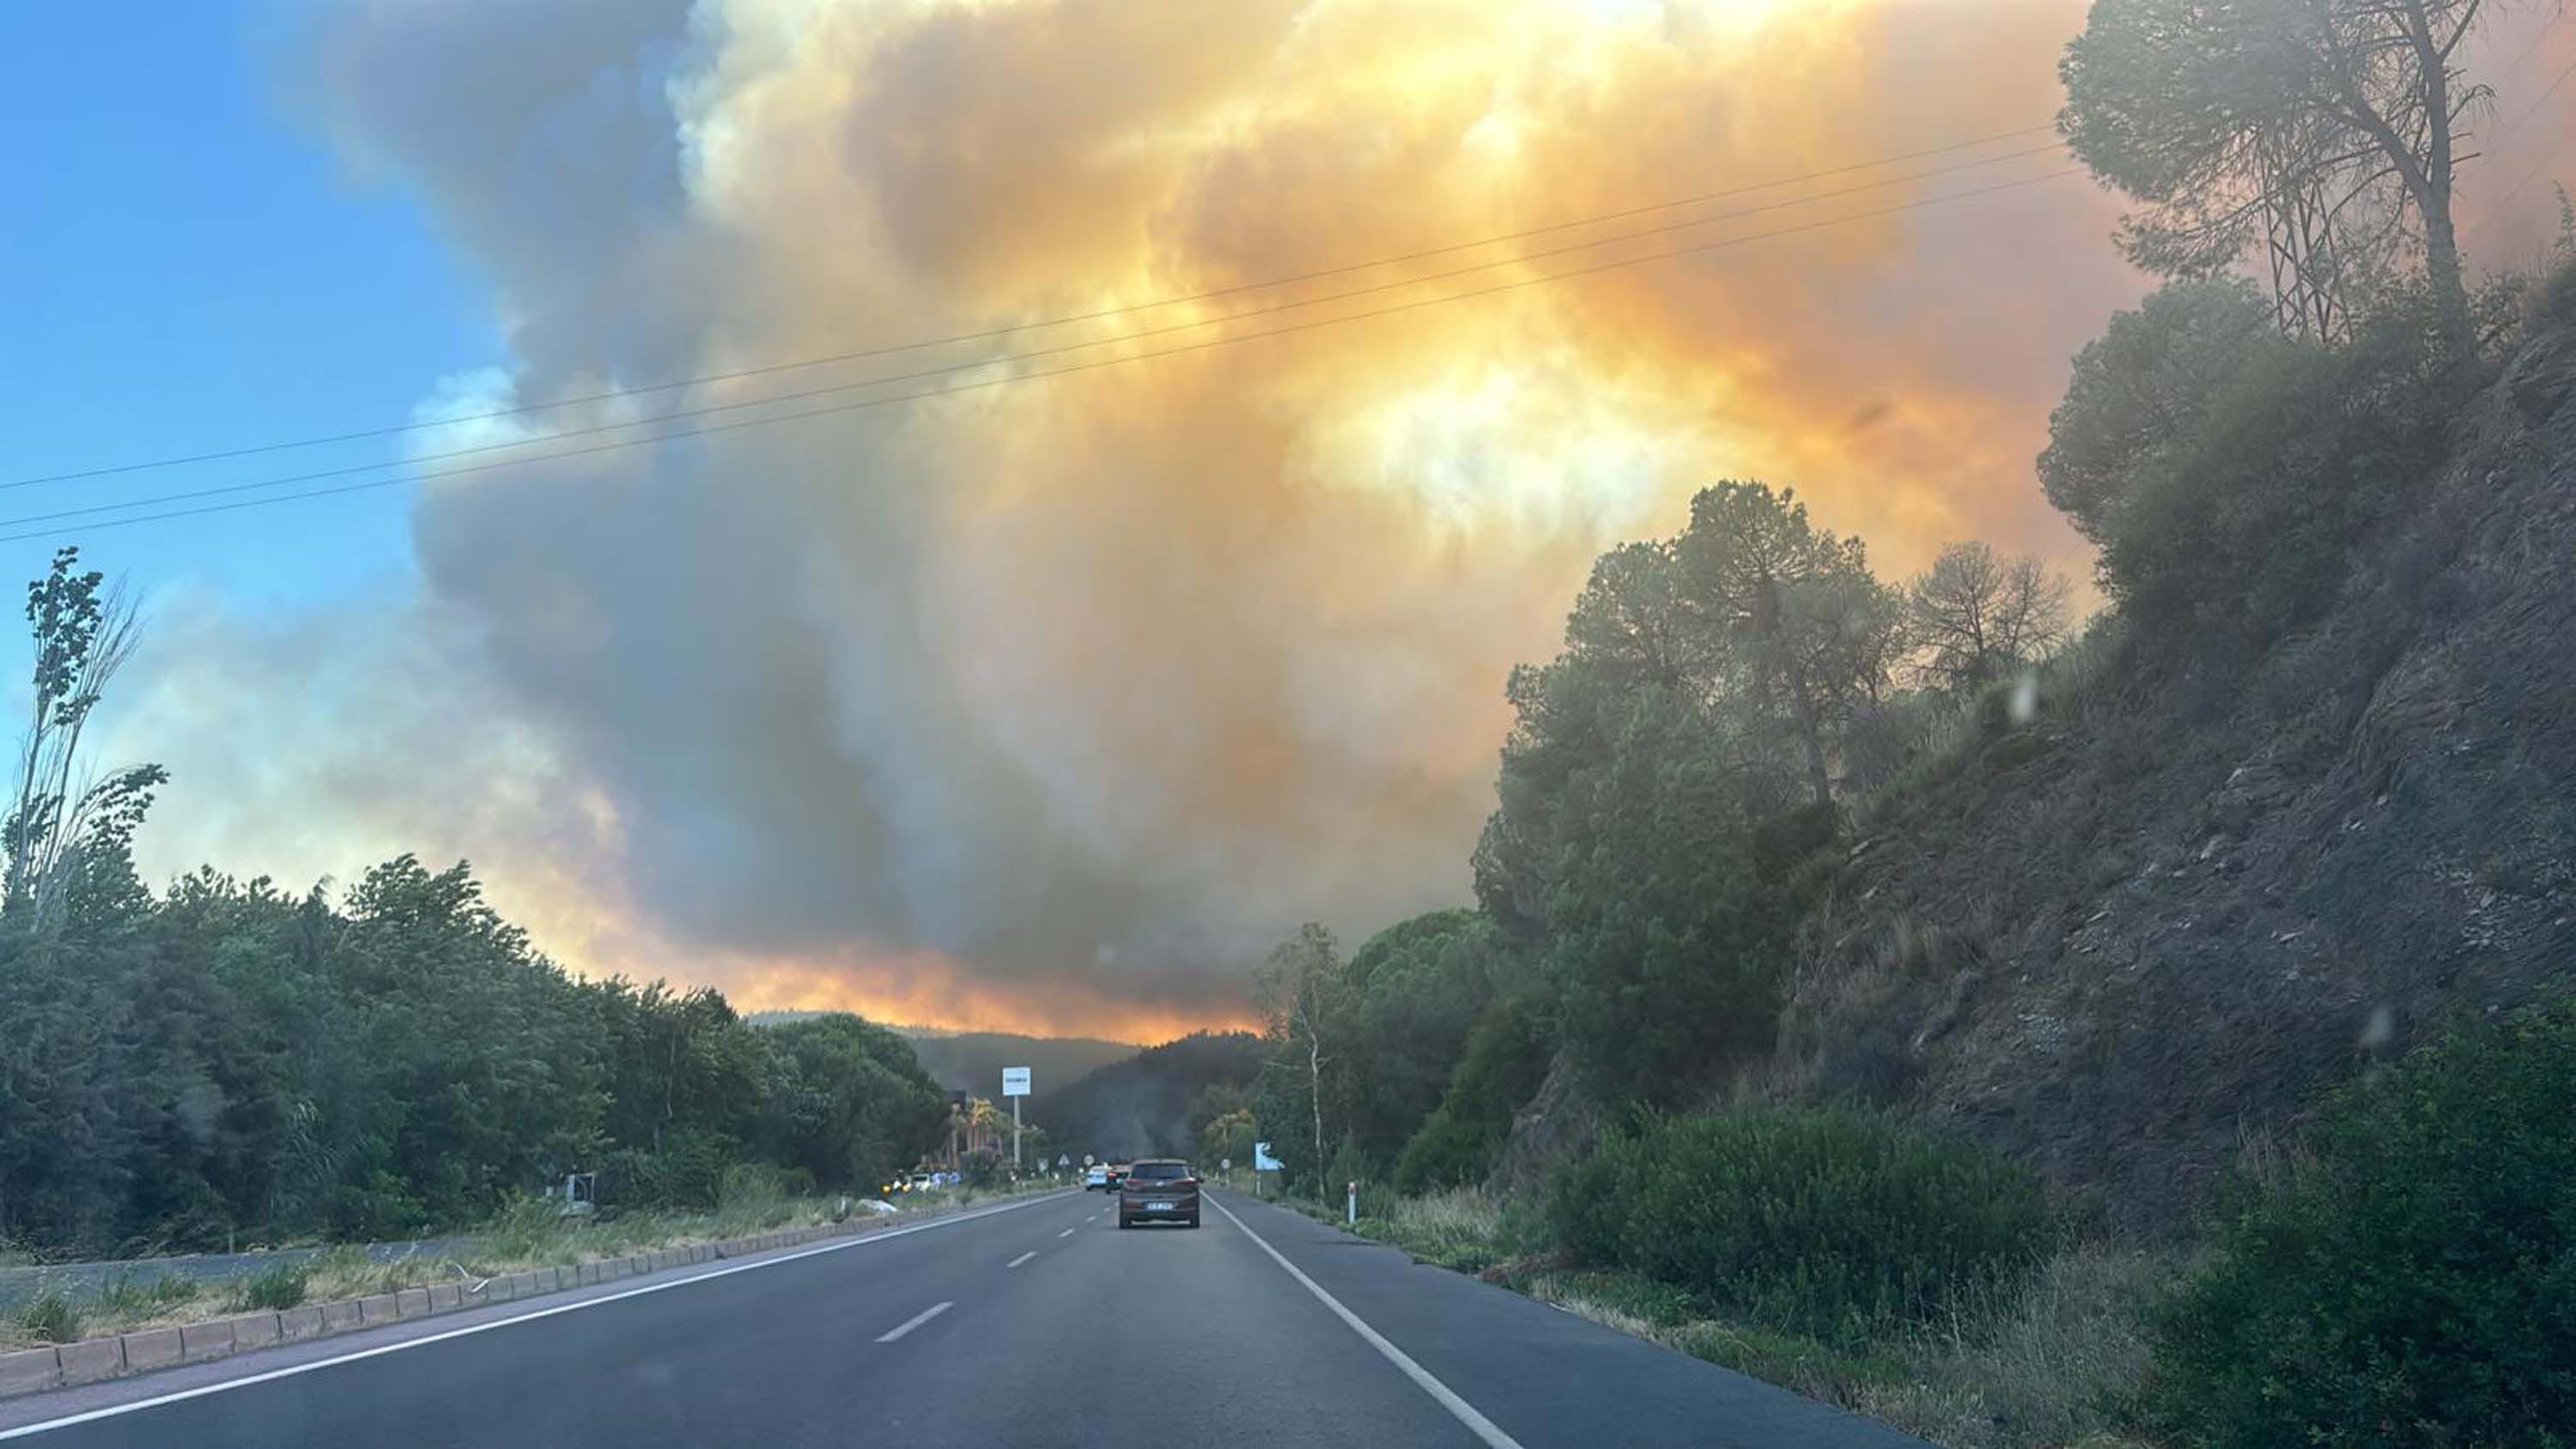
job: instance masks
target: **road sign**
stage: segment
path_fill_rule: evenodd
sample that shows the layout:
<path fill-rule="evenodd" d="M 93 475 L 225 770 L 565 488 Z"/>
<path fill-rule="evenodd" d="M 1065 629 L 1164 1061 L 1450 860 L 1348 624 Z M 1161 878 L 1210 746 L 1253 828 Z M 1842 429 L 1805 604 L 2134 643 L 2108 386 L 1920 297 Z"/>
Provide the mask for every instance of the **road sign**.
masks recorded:
<path fill-rule="evenodd" d="M 1003 1096 L 1008 1097 L 1030 1096 L 1030 1067 L 1006 1067 L 1003 1071 Z"/>
<path fill-rule="evenodd" d="M 1230 1158 L 1221 1158 L 1220 1165 L 1221 1171 L 1230 1172 L 1231 1166 L 1231 1162 Z"/>
<path fill-rule="evenodd" d="M 1086 1152 L 1083 1157 L 1083 1166 L 1088 1167 L 1094 1164 L 1094 1154 Z"/>
<path fill-rule="evenodd" d="M 1254 1144 L 1254 1167 L 1256 1171 L 1276 1171 L 1282 1168 L 1281 1162 L 1270 1154 L 1271 1143 L 1265 1141 Z"/>
<path fill-rule="evenodd" d="M 1057 1167 L 1066 1167 L 1070 1166 L 1070 1158 L 1066 1155 L 1060 1154 L 1057 1163 Z"/>

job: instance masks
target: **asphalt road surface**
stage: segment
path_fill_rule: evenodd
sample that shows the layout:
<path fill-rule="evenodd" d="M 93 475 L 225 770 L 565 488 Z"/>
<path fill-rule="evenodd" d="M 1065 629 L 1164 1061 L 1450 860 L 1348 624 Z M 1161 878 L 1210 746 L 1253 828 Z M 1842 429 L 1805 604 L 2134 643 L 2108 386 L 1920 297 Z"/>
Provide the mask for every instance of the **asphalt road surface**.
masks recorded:
<path fill-rule="evenodd" d="M 1163 1226 L 1120 1232 L 1102 1195 L 1065 1192 L 904 1229 L 271 1350 L 116 1383 L 0 1401 L 0 1440 L 68 1449 L 108 1446 L 388 1445 L 1131 1446 L 1817 1446 L 1883 1449 L 1920 1443 L 1899 1433 L 1237 1195 L 1211 1193 L 1202 1230 Z"/>

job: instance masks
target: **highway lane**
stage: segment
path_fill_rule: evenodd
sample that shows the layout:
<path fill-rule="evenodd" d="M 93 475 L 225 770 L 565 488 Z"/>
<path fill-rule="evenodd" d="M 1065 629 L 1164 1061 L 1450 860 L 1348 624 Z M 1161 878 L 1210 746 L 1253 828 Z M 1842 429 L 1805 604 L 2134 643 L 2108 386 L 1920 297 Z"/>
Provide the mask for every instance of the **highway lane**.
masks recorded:
<path fill-rule="evenodd" d="M 613 1285 L 567 1302 L 542 1299 L 251 1355 L 134 1381 L 0 1402 L 0 1432 L 45 1449 L 140 1445 L 404 1444 L 1089 1446 L 1154 1441 L 1269 1446 L 1809 1445 L 1874 1449 L 1917 1441 L 1832 1410 L 1233 1194 L 1211 1194 L 1205 1228 L 1117 1231 L 1104 1197 L 1074 1192 L 847 1244 Z"/>

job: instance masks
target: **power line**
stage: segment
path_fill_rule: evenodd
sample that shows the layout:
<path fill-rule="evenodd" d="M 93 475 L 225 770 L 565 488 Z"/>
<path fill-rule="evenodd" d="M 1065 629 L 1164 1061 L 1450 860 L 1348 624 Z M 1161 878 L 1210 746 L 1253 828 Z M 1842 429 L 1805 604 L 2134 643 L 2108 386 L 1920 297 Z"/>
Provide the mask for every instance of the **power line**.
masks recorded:
<path fill-rule="evenodd" d="M 1919 150 L 1540 226 L 1386 257 L 1170 297 L 964 333 L 732 370 L 447 418 L 403 423 L 35 476 L 0 483 L 0 490 L 135 472 L 400 435 L 432 428 L 508 419 L 534 413 L 1014 335 L 1290 285 L 1561 232 L 1981 146 L 2054 129 L 2054 123 L 2044 123 Z M 1983 165 L 2013 158 L 2006 155 L 1968 164 Z"/>
<path fill-rule="evenodd" d="M 2558 138 L 2543 153 L 2536 163 L 2524 173 L 2522 177 L 2497 200 L 2499 207 L 2512 200 L 2519 192 L 2548 167 L 2571 138 L 2576 136 L 2576 126 L 2562 131 Z"/>
<path fill-rule="evenodd" d="M 2552 80 L 2537 99 L 2490 139 L 2499 144 L 2535 117 L 2576 69 L 2576 60 L 2571 60 Z M 2508 202 L 2545 168 L 2566 143 L 2568 136 L 2563 131 L 2560 138 L 2546 149 L 2539 161 L 2499 198 L 2497 206 Z M 2539 53 L 2538 42 L 2564 18 L 2562 10 L 2548 22 L 2525 53 L 2525 57 Z"/>
<path fill-rule="evenodd" d="M 420 481 L 558 461 L 652 443 L 937 398 L 1340 325 L 1658 261 L 1711 252 L 1751 243 L 2028 187 L 2085 173 L 2078 166 L 2035 176 L 1777 229 L 1506 281 L 1466 291 L 1404 301 L 1361 312 L 1312 319 L 1266 330 L 1214 338 L 1132 355 L 1096 359 L 1050 369 L 693 428 L 423 473 Z M 415 480 L 407 473 L 332 487 L 101 521 L 84 526 L 96 530 L 259 507 L 392 486 Z M 107 511 L 209 495 L 202 493 L 132 501 L 79 512 Z M 0 543 L 64 535 L 65 528 L 0 534 Z M 0 521 L 2 528 L 66 516 L 48 513 Z M 397 466 L 378 462 L 363 467 Z"/>
<path fill-rule="evenodd" d="M 401 462 L 411 467 L 669 422 L 718 415 L 1067 354 L 1318 306 L 1493 270 L 1931 178 L 2001 161 L 2058 151 L 2063 145 L 2054 144 L 1978 161 L 1855 185 L 1840 190 L 1651 227 L 1432 273 L 1094 339 L 787 392 L 559 430 L 543 436 L 472 445 L 425 454 Z M 371 461 L 234 484 L 2 519 L 0 527 L 92 515 L 157 504 L 229 495 L 353 475 L 393 464 Z"/>

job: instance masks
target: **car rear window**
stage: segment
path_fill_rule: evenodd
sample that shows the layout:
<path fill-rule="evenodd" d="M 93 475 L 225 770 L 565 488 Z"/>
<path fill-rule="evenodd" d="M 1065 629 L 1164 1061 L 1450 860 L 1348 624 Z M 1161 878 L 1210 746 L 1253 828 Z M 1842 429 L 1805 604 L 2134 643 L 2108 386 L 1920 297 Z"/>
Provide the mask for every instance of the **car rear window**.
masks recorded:
<path fill-rule="evenodd" d="M 1188 1176 L 1187 1165 L 1179 1163 L 1144 1163 L 1136 1165 L 1130 1175 L 1139 1179 L 1178 1179 Z"/>

